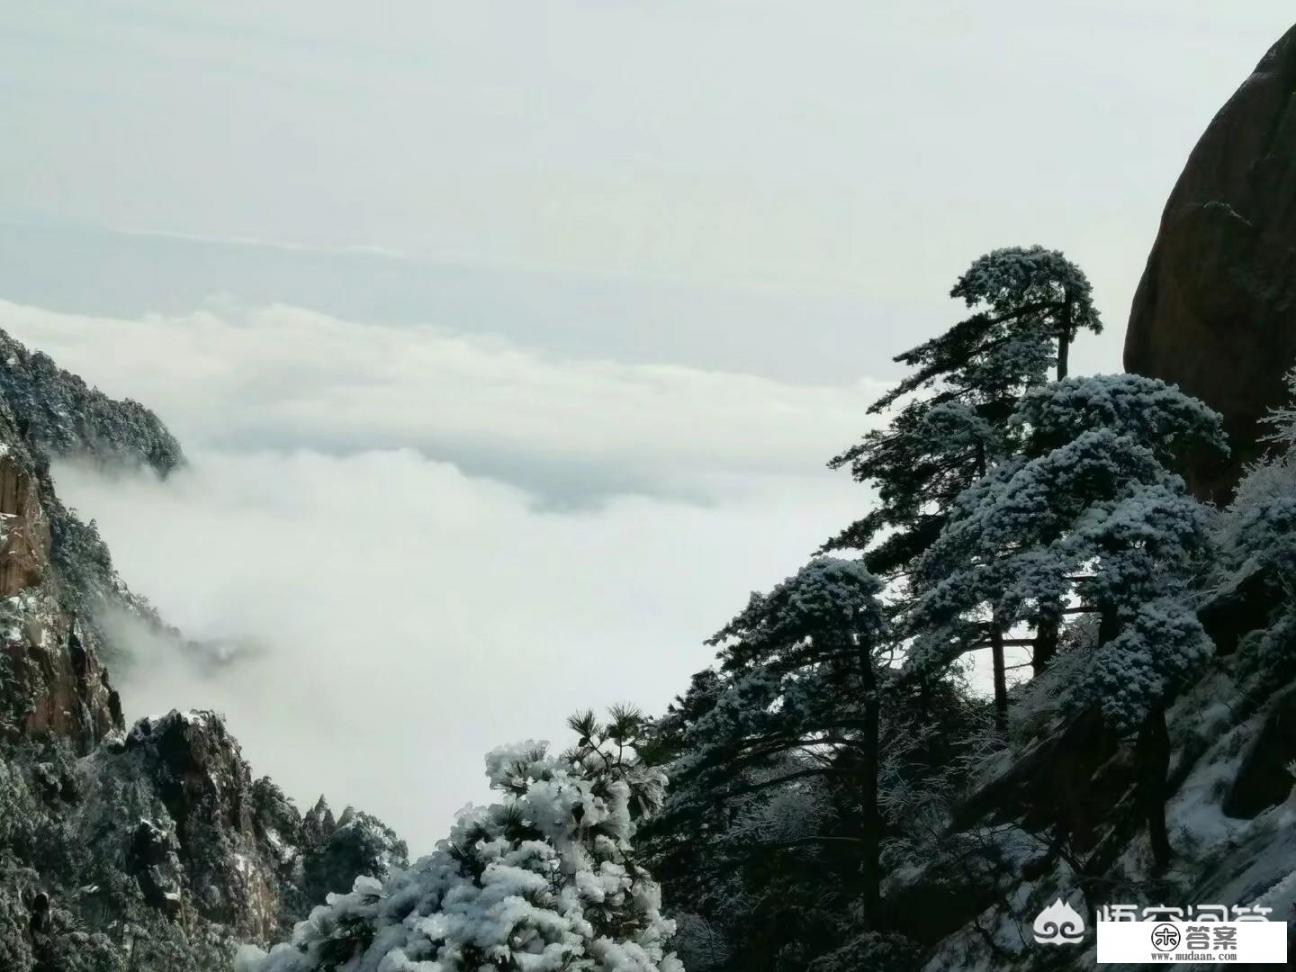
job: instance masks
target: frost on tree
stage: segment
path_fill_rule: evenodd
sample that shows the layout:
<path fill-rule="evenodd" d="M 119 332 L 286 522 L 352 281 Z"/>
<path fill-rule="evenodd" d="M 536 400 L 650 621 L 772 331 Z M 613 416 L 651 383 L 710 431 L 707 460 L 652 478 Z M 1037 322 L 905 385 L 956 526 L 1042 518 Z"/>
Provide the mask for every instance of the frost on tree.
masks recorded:
<path fill-rule="evenodd" d="M 1134 726 L 1178 689 L 1210 650 L 1196 617 L 1192 583 L 1210 546 L 1211 511 L 1189 495 L 1182 479 L 1170 469 L 1175 456 L 1190 448 L 1225 448 L 1218 415 L 1170 385 L 1138 376 L 1119 375 L 1066 380 L 1027 393 L 1013 420 L 1023 428 L 1023 455 L 999 466 L 960 497 L 942 534 L 920 561 L 915 574 L 920 593 L 905 618 L 915 640 L 910 659 L 916 666 L 942 666 L 993 631 L 1039 622 L 1044 612 L 1093 613 L 1101 616 L 1104 632 L 1086 692 L 1118 726 Z"/>
<path fill-rule="evenodd" d="M 1083 272 L 1059 252 L 1036 247 L 998 249 L 977 259 L 956 282 L 950 296 L 963 301 L 974 312 L 940 335 L 896 357 L 896 361 L 912 369 L 909 375 L 871 407 L 870 412 L 894 411 L 888 427 L 870 432 L 861 442 L 831 460 L 831 468 L 848 467 L 856 480 L 874 487 L 878 502 L 873 510 L 826 543 L 824 549 L 858 549 L 871 570 L 895 583 L 895 592 L 905 595 L 911 567 L 940 533 L 955 498 L 998 465 L 1020 454 L 1020 428 L 1008 421 L 1024 393 L 1047 382 L 1051 368 L 1060 379 L 1066 375 L 1069 346 L 1080 330 L 1101 331 L 1102 325 L 1091 298 L 1091 287 Z M 1002 723 L 1007 706 L 1002 635 L 987 640 L 995 666 L 995 709 Z M 1038 628 L 1034 658 L 1037 673 L 1049 662 L 1057 643 L 1057 627 L 1047 623 Z"/>
<path fill-rule="evenodd" d="M 1032 334 L 1046 334 L 1054 339 L 1056 352 L 1056 379 L 1067 378 L 1069 345 L 1081 329 L 1101 333 L 1102 323 L 1092 300 L 1091 286 L 1083 271 L 1059 252 L 1036 245 L 1028 248 L 1016 247 L 998 249 L 976 260 L 951 291 L 951 296 L 963 299 L 968 307 L 984 307 L 982 328 L 991 323 L 1005 325 L 999 332 L 1009 334 L 1008 346 Z M 1023 345 L 1027 354 L 1035 355 L 1038 341 L 1027 340 Z"/>
<path fill-rule="evenodd" d="M 663 818 L 674 835 L 674 842 L 657 849 L 668 856 L 691 852 L 690 841 L 718 842 L 743 860 L 797 846 L 824 847 L 854 876 L 854 890 L 869 921 L 877 920 L 881 823 L 878 803 L 881 691 L 888 642 L 882 608 L 877 598 L 881 585 L 860 562 L 822 556 L 764 595 L 754 594 L 747 608 L 712 640 L 721 647 L 721 675 L 706 686 L 706 705 L 687 715 L 679 729 L 683 753 L 671 767 L 676 783 Z M 832 797 L 850 809 L 847 825 L 825 833 L 824 821 L 840 822 L 817 811 L 809 785 L 832 784 Z M 791 812 L 796 833 L 775 835 L 758 808 L 778 801 Z M 826 867 L 821 882 L 831 880 Z"/>
<path fill-rule="evenodd" d="M 883 585 L 860 560 L 820 557 L 766 593 L 755 594 L 746 608 L 712 640 L 719 648 L 719 667 L 695 674 L 691 687 L 654 726 L 673 783 L 662 812 L 644 829 L 643 844 L 669 893 L 670 910 L 683 920 L 680 950 L 691 970 L 780 969 L 814 972 L 912 969 L 914 945 L 897 932 L 882 893 L 891 876 L 908 868 L 910 847 L 948 826 L 937 797 L 964 765 L 965 741 L 980 735 L 982 703 L 969 698 L 953 679 L 898 680 L 892 653 L 897 649 L 879 596 Z"/>
<path fill-rule="evenodd" d="M 912 372 L 869 410 L 877 414 L 903 401 L 888 428 L 868 434 L 862 442 L 831 460 L 832 467 L 848 466 L 856 480 L 873 484 L 879 493 L 879 508 L 828 543 L 828 549 L 866 549 L 869 568 L 884 575 L 910 562 L 939 531 L 941 508 L 986 471 L 987 465 L 1014 447 L 1004 423 L 1024 390 L 1042 384 L 1055 364 L 1058 378 L 1065 377 L 1068 347 L 1080 330 L 1101 331 L 1102 325 L 1091 298 L 1091 287 L 1083 272 L 1058 252 L 1038 247 L 998 249 L 975 260 L 950 292 L 975 312 L 937 337 L 895 357 Z"/>
<path fill-rule="evenodd" d="M 1166 867 L 1171 853 L 1164 821 L 1165 780 L 1170 752 L 1164 707 L 1200 672 L 1214 649 L 1197 616 L 1199 580 L 1212 559 L 1214 510 L 1196 501 L 1171 466 L 1188 449 L 1226 449 L 1219 416 L 1199 402 L 1158 381 L 1131 375 L 1065 380 L 1027 394 L 1013 419 L 1023 427 L 1023 455 L 1001 465 L 960 497 L 941 536 L 924 555 L 916 570 L 918 595 L 905 618 L 913 638 L 910 665 L 940 667 L 982 639 L 1021 624 L 1060 623 L 1063 616 L 1097 615 L 1098 645 L 1080 685 L 1070 687 L 1079 704 L 1097 706 L 1115 729 L 1138 732 L 1139 796 L 1157 866 Z"/>
<path fill-rule="evenodd" d="M 950 292 L 975 312 L 937 337 L 894 358 L 913 372 L 869 409 L 876 414 L 904 401 L 888 428 L 868 434 L 861 443 L 831 460 L 832 467 L 848 466 L 857 480 L 875 485 L 881 502 L 877 510 L 828 543 L 828 548 L 868 550 L 888 527 L 900 528 L 868 555 L 870 569 L 885 574 L 911 560 L 939 530 L 940 508 L 985 471 L 988 463 L 1012 447 L 1003 424 L 1024 390 L 1043 383 L 1055 361 L 1059 378 L 1065 376 L 1067 349 L 1079 330 L 1101 331 L 1101 322 L 1091 299 L 1091 286 L 1082 271 L 1059 252 L 1037 247 L 999 249 L 976 259 Z"/>
<path fill-rule="evenodd" d="M 683 972 L 683 966 L 667 948 L 675 925 L 661 915 L 659 888 L 636 862 L 633 841 L 638 824 L 660 806 L 666 778 L 639 759 L 635 746 L 643 721 L 635 713 L 616 711 L 606 727 L 587 715 L 573 720 L 582 736 L 577 748 L 556 757 L 542 744 L 528 743 L 491 752 L 486 761 L 491 786 L 503 793 L 503 802 L 465 811 L 436 851 L 384 883 L 361 878 L 350 893 L 333 895 L 296 928 L 291 944 L 279 945 L 266 957 L 248 949 L 242 967 L 253 972 L 301 972 L 331 969 L 368 972 Z"/>

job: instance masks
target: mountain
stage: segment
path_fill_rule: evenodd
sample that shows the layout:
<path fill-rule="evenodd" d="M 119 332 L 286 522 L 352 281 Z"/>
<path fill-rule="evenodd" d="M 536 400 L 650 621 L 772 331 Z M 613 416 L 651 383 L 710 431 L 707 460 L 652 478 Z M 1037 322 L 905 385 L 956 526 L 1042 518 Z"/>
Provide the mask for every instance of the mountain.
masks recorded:
<path fill-rule="evenodd" d="M 330 892 L 349 890 L 356 876 L 382 877 L 407 861 L 405 844 L 376 818 L 349 808 L 335 818 L 324 799 L 303 815 L 268 778 L 255 779 L 221 716 L 212 712 L 173 712 L 140 720 L 128 729 L 104 659 L 130 650 L 113 642 L 98 621 L 107 608 L 129 612 L 145 625 L 177 635 L 114 571 L 110 554 L 94 528 L 59 503 L 48 467 L 53 456 L 73 455 L 109 464 L 147 465 L 163 476 L 185 463 L 181 447 L 159 419 L 139 403 L 113 400 L 0 331 L 0 761 L 0 967 L 8 972 L 121 972 L 158 969 L 215 970 L 227 968 L 238 943 L 277 941 Z"/>
<path fill-rule="evenodd" d="M 1296 26 L 1273 45 L 1250 76 L 1220 110 L 1197 143 L 1171 193 L 1131 309 L 1124 354 L 1127 370 L 1173 382 L 1223 414 L 1234 449 L 1227 463 L 1200 462 L 1194 472 L 1194 484 L 1202 495 L 1225 501 L 1245 464 L 1256 456 L 1259 423 L 1268 410 L 1287 400 L 1283 377 L 1296 362 L 1296 101 Z"/>

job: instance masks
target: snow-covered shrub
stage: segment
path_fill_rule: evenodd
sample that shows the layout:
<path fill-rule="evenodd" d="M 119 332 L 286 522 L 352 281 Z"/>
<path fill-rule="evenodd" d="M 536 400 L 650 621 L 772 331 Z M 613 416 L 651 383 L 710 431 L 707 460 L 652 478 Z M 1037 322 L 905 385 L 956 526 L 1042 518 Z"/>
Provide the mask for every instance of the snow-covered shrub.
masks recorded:
<path fill-rule="evenodd" d="M 640 723 L 634 713 L 614 712 L 610 725 L 602 726 L 588 714 L 572 720 L 581 738 L 577 748 L 556 757 L 544 745 L 530 742 L 493 751 L 485 758 L 491 786 L 503 793 L 503 802 L 462 811 L 450 835 L 433 853 L 383 883 L 362 877 L 348 894 L 334 894 L 295 929 L 292 944 L 282 944 L 263 958 L 244 953 L 240 959 L 248 972 L 300 972 L 333 969 L 362 972 L 682 972 L 683 966 L 667 949 L 675 924 L 661 916 L 659 888 L 634 860 L 633 841 L 638 822 L 660 805 L 666 779 L 639 758 L 634 745 Z"/>

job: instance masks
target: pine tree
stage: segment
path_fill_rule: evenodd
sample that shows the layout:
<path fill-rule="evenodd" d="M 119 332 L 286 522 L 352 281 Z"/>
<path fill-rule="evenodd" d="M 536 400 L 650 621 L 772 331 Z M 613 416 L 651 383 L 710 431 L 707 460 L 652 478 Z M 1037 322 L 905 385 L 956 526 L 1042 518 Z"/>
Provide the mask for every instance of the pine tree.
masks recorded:
<path fill-rule="evenodd" d="M 877 599 L 881 584 L 859 562 L 818 557 L 767 595 L 753 595 L 749 606 L 712 640 L 721 647 L 721 675 L 691 700 L 694 711 L 679 727 L 682 755 L 670 769 L 680 780 L 660 820 L 695 842 L 723 829 L 730 814 L 756 800 L 770 799 L 815 780 L 828 780 L 850 803 L 854 824 L 847 832 L 799 834 L 785 842 L 768 840 L 759 850 L 768 853 L 798 846 L 828 847 L 854 861 L 850 869 L 861 875 L 864 913 L 877 920 L 881 820 L 878 805 L 882 658 L 889 649 L 881 606 Z"/>
<path fill-rule="evenodd" d="M 646 728 L 641 715 L 619 708 L 605 725 L 586 712 L 571 721 L 579 736 L 577 746 L 560 756 L 550 755 L 545 745 L 529 742 L 491 752 L 486 760 L 491 786 L 503 794 L 503 802 L 462 812 L 451 833 L 433 853 L 383 883 L 362 877 L 348 894 L 333 895 L 294 930 L 292 943 L 278 946 L 267 956 L 244 951 L 241 968 L 258 972 L 311 972 L 343 968 L 356 972 L 433 967 L 444 972 L 683 972 L 683 965 L 666 949 L 675 927 L 660 914 L 660 890 L 637 860 L 633 842 L 639 826 L 660 807 L 666 778 L 637 754 Z"/>
<path fill-rule="evenodd" d="M 851 958 L 867 947 L 902 956 L 907 947 L 879 916 L 878 877 L 908 860 L 906 851 L 943 827 L 922 796 L 936 775 L 944 786 L 958 774 L 964 742 L 981 736 L 984 703 L 970 697 L 959 682 L 937 677 L 920 682 L 897 683 L 877 582 L 858 561 L 819 558 L 767 595 L 755 596 L 747 609 L 717 636 L 721 667 L 696 674 L 690 688 L 654 726 L 653 759 L 666 760 L 672 783 L 665 809 L 646 826 L 640 841 L 688 940 L 679 947 L 689 969 L 751 971 L 856 968 Z"/>
<path fill-rule="evenodd" d="M 1069 347 L 1080 330 L 1101 333 L 1102 322 L 1092 302 L 1092 288 L 1084 273 L 1061 253 L 1037 245 L 1027 248 L 1005 248 L 993 251 L 976 260 L 951 291 L 951 297 L 962 298 L 969 307 L 984 306 L 984 316 L 970 318 L 962 342 L 984 347 L 994 341 L 1012 341 L 1011 335 L 1046 334 L 1051 336 L 1055 347 L 1055 381 L 1068 377 Z"/>
<path fill-rule="evenodd" d="M 915 597 L 903 619 L 912 638 L 909 665 L 937 668 L 1017 624 L 1038 624 L 1045 611 L 1098 617 L 1098 644 L 1085 682 L 1076 693 L 1081 702 L 1098 705 L 1117 729 L 1137 731 L 1142 784 L 1140 799 L 1157 861 L 1164 866 L 1170 853 L 1164 825 L 1163 792 L 1168 752 L 1163 708 L 1192 678 L 1213 649 L 1196 616 L 1195 582 L 1212 548 L 1212 511 L 1189 495 L 1183 480 L 1171 470 L 1177 457 L 1195 448 L 1225 449 L 1220 417 L 1196 400 L 1159 381 L 1130 375 L 1065 380 L 1027 393 L 1013 418 L 1022 431 L 1022 456 L 1003 463 L 959 498 L 945 527 L 915 569 Z"/>
<path fill-rule="evenodd" d="M 950 294 L 976 311 L 939 336 L 898 356 L 895 360 L 915 370 L 869 409 L 874 414 L 904 402 L 886 428 L 868 433 L 859 444 L 831 460 L 831 468 L 849 467 L 855 480 L 874 486 L 878 507 L 826 544 L 824 549 L 859 549 L 871 571 L 888 579 L 905 578 L 910 567 L 939 534 L 954 498 L 1018 451 L 1018 430 L 1006 422 L 1025 391 L 1044 383 L 1052 366 L 1060 379 L 1066 375 L 1070 344 L 1080 330 L 1101 331 L 1101 322 L 1092 302 L 1090 285 L 1082 271 L 1058 252 L 1038 247 L 999 249 L 977 259 L 957 282 Z M 1002 718 L 1008 704 L 1002 632 L 988 640 L 994 662 L 996 708 Z M 1037 671 L 1044 668 L 1056 647 L 1057 629 L 1046 618 L 1035 642 Z"/>

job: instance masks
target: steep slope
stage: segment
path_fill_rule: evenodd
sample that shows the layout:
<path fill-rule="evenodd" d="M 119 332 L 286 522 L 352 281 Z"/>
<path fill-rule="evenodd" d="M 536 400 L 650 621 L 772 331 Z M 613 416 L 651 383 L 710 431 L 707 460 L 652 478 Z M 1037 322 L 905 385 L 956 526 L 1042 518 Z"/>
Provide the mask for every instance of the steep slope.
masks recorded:
<path fill-rule="evenodd" d="M 0 332 L 0 724 L 0 967 L 8 972 L 112 972 L 156 969 L 225 970 L 237 943 L 278 940 L 330 891 L 348 890 L 357 875 L 385 876 L 392 866 L 405 864 L 405 845 L 376 819 L 349 809 L 335 821 L 324 800 L 304 817 L 271 781 L 254 777 L 219 714 L 180 711 L 142 720 L 125 732 L 121 703 L 102 660 L 113 649 L 97 621 L 105 609 L 126 610 L 150 626 L 165 627 L 154 611 L 123 584 L 100 537 L 59 502 L 47 467 L 51 455 L 67 453 L 109 463 L 147 464 L 164 475 L 184 461 L 178 444 L 157 418 L 137 403 L 113 401 Z"/>
<path fill-rule="evenodd" d="M 1194 485 L 1200 495 L 1226 500 L 1244 463 L 1256 455 L 1257 422 L 1284 399 L 1283 374 L 1296 363 L 1296 94 L 1296 31 L 1294 27 L 1269 50 L 1252 74 L 1216 115 L 1192 152 L 1166 204 L 1161 224 L 1133 303 L 1125 347 L 1126 370 L 1173 382 L 1224 415 L 1235 453 L 1227 464 L 1201 464 L 1194 470 Z"/>
<path fill-rule="evenodd" d="M 1290 730 L 1296 682 L 1258 693 L 1245 690 L 1233 659 L 1218 659 L 1213 672 L 1166 714 L 1171 748 L 1166 820 L 1175 857 L 1167 872 L 1156 869 L 1137 803 L 1138 755 L 1133 739 L 1119 737 L 1092 715 L 1066 716 L 1060 704 L 1086 653 L 1079 650 L 1029 688 L 1010 749 L 984 768 L 984 782 L 957 804 L 940 851 L 930 862 L 899 875 L 888 890 L 899 926 L 925 946 L 927 971 L 1090 969 L 1095 964 L 1094 910 L 1105 905 L 1182 906 L 1202 903 L 1270 907 L 1274 919 L 1296 920 L 1296 799 L 1285 763 L 1296 757 L 1296 738 Z M 1033 938 L 1034 918 L 1059 897 L 1084 916 L 1089 930 L 1078 944 L 1040 945 Z"/>

